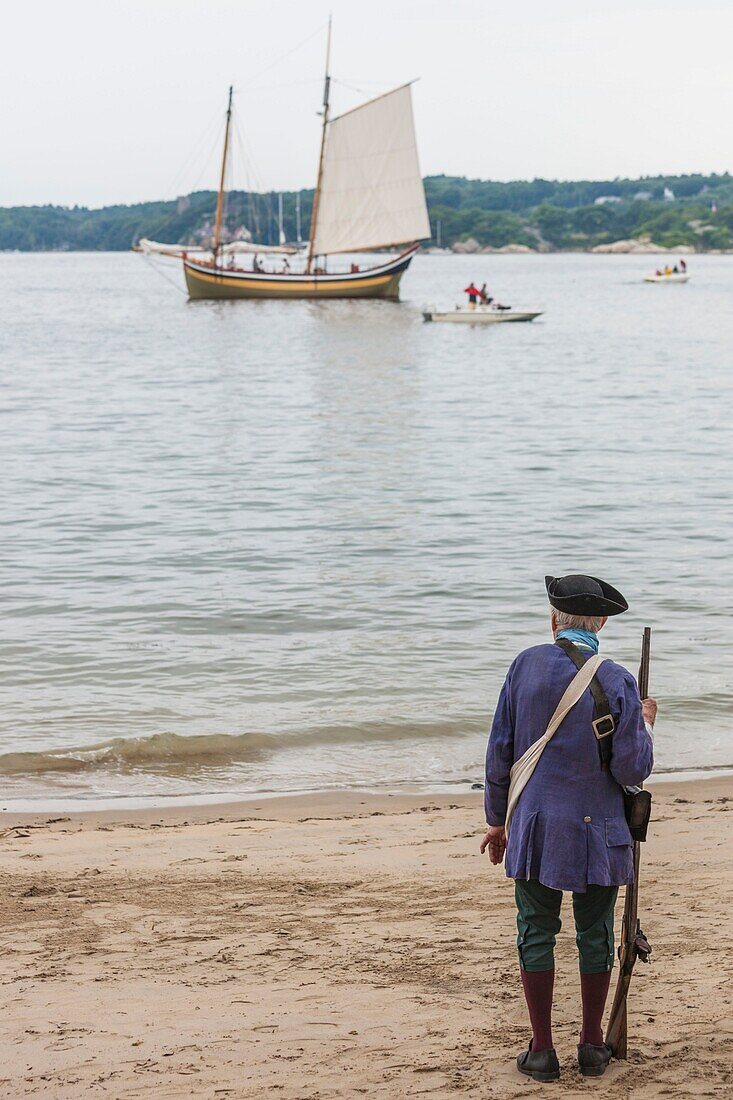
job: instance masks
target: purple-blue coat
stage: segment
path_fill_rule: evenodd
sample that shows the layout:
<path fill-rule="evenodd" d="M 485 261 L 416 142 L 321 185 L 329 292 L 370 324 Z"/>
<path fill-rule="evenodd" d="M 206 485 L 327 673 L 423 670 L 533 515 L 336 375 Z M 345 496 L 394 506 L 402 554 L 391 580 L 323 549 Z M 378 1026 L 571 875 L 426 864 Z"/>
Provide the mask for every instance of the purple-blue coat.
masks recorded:
<path fill-rule="evenodd" d="M 633 882 L 632 840 L 625 818 L 621 785 L 641 784 L 650 774 L 653 766 L 653 742 L 645 727 L 637 684 L 627 669 L 607 659 L 596 674 L 606 693 L 616 723 L 610 772 L 601 770 L 597 741 L 593 732 L 594 700 L 588 689 L 557 730 L 542 755 L 513 812 L 505 858 L 506 876 L 516 879 L 535 879 L 554 889 L 585 893 L 588 884 L 621 885 Z M 554 644 L 543 644 L 523 651 L 513 662 L 502 687 L 487 748 L 485 802 L 488 825 L 504 824 L 511 767 L 544 732 L 563 693 L 578 670 L 564 651 Z"/>

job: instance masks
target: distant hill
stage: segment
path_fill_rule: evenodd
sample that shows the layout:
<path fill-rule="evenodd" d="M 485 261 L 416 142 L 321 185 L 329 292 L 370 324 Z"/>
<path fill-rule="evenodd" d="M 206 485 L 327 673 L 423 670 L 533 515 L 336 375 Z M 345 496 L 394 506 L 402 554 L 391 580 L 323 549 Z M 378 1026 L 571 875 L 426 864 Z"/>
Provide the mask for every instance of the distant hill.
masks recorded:
<path fill-rule="evenodd" d="M 429 243 L 448 246 L 471 239 L 483 247 L 525 246 L 542 251 L 585 250 L 621 239 L 645 237 L 662 246 L 693 246 L 698 250 L 733 250 L 733 175 L 664 176 L 600 181 L 557 181 L 543 180 L 500 182 L 441 176 L 424 179 L 434 237 Z M 92 209 L 51 206 L 0 208 L 0 249 L 25 251 L 126 250 L 141 236 L 181 244 L 207 242 L 210 236 L 216 198 L 213 191 L 201 191 L 173 200 Z M 227 198 L 226 227 L 230 236 L 247 235 L 267 245 L 278 242 L 277 193 L 231 192 Z M 285 232 L 289 241 L 296 239 L 296 191 L 283 194 Z M 313 191 L 300 191 L 302 237 L 307 237 Z"/>

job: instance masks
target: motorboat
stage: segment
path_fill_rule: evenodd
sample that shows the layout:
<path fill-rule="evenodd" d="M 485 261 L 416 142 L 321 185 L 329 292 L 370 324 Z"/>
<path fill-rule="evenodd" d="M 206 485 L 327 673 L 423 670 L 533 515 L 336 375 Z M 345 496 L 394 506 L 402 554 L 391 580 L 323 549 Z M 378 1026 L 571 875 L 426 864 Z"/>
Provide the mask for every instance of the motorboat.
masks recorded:
<path fill-rule="evenodd" d="M 670 284 L 675 283 L 685 283 L 689 280 L 690 275 L 686 273 L 672 273 L 667 275 L 664 274 L 644 276 L 644 281 L 648 283 Z"/>
<path fill-rule="evenodd" d="M 477 305 L 473 308 L 465 306 L 457 306 L 451 311 L 439 311 L 434 308 L 423 310 L 423 317 L 425 321 L 432 321 L 475 324 L 491 324 L 517 322 L 529 322 L 542 315 L 542 311 L 536 311 L 520 310 L 512 308 L 498 308 L 491 305 Z"/>

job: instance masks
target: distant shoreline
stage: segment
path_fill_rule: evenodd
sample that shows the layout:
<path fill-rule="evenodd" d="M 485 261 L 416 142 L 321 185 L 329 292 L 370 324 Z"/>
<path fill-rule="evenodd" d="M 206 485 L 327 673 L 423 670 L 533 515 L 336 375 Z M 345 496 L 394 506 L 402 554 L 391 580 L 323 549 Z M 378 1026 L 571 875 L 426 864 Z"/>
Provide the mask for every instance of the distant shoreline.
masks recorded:
<path fill-rule="evenodd" d="M 440 175 L 423 177 L 431 235 L 425 245 L 471 252 L 483 248 L 572 253 L 611 248 L 630 240 L 678 251 L 681 245 L 702 252 L 733 251 L 733 175 L 712 173 L 618 179 L 561 181 L 544 179 L 497 181 Z M 212 238 L 217 192 L 208 190 L 185 193 L 173 198 L 97 207 L 46 205 L 0 207 L 0 248 L 27 251 L 125 250 L 142 237 L 171 244 L 208 244 Z M 308 240 L 313 190 L 256 192 L 232 189 L 227 192 L 224 239 L 256 242 L 262 246 Z"/>

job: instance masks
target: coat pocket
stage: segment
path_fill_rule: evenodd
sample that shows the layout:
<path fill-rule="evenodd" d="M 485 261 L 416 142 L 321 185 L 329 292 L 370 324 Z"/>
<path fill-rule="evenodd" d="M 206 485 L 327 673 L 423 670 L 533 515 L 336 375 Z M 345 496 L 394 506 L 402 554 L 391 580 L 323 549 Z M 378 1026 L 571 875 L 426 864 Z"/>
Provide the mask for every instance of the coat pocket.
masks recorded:
<path fill-rule="evenodd" d="M 611 847 L 624 846 L 629 847 L 632 843 L 631 833 L 625 818 L 605 818 L 605 828 L 606 846 Z"/>

